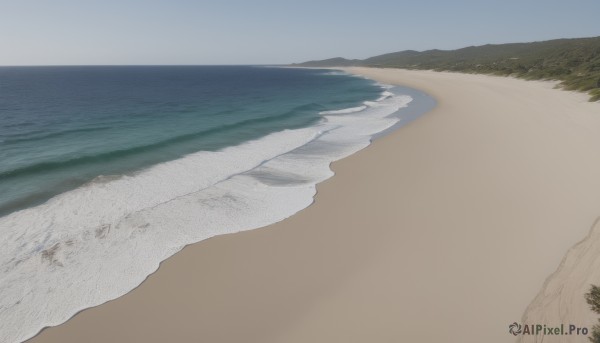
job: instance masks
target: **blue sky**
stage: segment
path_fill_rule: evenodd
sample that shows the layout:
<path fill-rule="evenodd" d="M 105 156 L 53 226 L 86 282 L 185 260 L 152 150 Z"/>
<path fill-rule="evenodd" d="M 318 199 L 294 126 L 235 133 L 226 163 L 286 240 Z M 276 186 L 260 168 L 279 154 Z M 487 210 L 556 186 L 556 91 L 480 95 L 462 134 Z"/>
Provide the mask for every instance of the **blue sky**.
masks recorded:
<path fill-rule="evenodd" d="M 405 1 L 373 0 L 369 1 L 255 0 L 240 1 L 138 0 L 0 0 L 0 65 L 111 64 L 264 64 L 287 63 L 341 56 L 349 58 L 364 58 L 384 53 L 408 49 L 421 50 L 434 48 L 447 49 L 490 43 L 520 42 L 560 38 L 600 36 L 600 0 L 578 0 L 432 1 L 423 0 Z"/>

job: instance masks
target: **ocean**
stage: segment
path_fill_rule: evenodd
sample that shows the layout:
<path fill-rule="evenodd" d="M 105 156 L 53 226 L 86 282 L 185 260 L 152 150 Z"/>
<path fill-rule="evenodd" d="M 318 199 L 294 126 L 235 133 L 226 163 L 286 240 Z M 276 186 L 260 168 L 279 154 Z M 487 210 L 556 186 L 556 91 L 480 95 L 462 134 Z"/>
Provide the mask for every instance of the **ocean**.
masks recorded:
<path fill-rule="evenodd" d="M 372 138 L 403 121 L 398 111 L 411 106 L 413 97 L 400 89 L 378 84 L 373 81 L 331 70 L 241 66 L 101 66 L 93 67 L 0 67 L 0 302 L 0 342 L 19 342 L 31 337 L 44 327 L 61 324 L 80 310 L 100 304 L 129 292 L 159 267 L 159 263 L 189 244 L 217 235 L 258 228 L 284 219 L 313 203 L 316 184 L 334 175 L 328 165 L 369 145 Z"/>

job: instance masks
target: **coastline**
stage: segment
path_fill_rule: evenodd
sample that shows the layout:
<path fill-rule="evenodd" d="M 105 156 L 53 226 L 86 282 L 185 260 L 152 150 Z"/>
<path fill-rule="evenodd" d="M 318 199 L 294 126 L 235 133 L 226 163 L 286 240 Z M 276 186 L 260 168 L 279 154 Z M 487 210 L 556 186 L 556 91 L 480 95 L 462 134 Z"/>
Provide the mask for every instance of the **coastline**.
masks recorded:
<path fill-rule="evenodd" d="M 508 324 L 518 321 L 531 300 L 571 246 L 583 238 L 600 211 L 599 164 L 591 158 L 600 145 L 600 120 L 593 117 L 598 104 L 591 104 L 577 94 L 551 89 L 550 84 L 485 76 L 433 72 L 352 68 L 351 72 L 364 75 L 384 83 L 401 84 L 427 92 L 438 100 L 437 108 L 404 127 L 375 141 L 371 146 L 331 165 L 337 176 L 320 183 L 314 204 L 282 222 L 260 229 L 212 238 L 187 247 L 167 261 L 140 286 L 125 296 L 80 313 L 62 326 L 46 329 L 30 342 L 109 341 L 218 341 L 275 342 L 395 340 L 430 341 L 458 337 L 464 342 L 504 342 L 513 339 L 507 332 Z"/>
<path fill-rule="evenodd" d="M 289 76 L 280 88 L 293 88 L 297 92 L 289 92 L 272 111 L 260 101 L 247 103 L 237 117 L 243 123 L 256 122 L 248 119 L 257 115 L 252 109 L 262 108 L 267 112 L 259 115 L 278 114 L 276 121 L 257 121 L 276 131 L 262 137 L 214 151 L 200 151 L 141 170 L 133 175 L 106 179 L 101 177 L 83 186 L 61 194 L 38 207 L 16 212 L 0 219 L 2 241 L 6 243 L 0 257 L 3 266 L 0 305 L 0 341 L 19 342 L 31 337 L 44 327 L 60 325 L 82 310 L 97 306 L 131 291 L 158 269 L 160 263 L 186 246 L 213 236 L 263 227 L 282 220 L 312 204 L 316 184 L 334 175 L 329 166 L 331 162 L 349 155 L 369 145 L 372 134 L 391 126 L 400 119 L 389 117 L 412 101 L 410 97 L 394 94 L 374 81 L 330 70 L 258 69 L 249 67 L 254 72 Z M 220 131 L 216 140 L 228 140 L 228 135 L 261 131 L 261 126 L 241 125 L 240 130 Z M 311 79 L 313 87 L 296 87 L 295 77 Z M 300 128 L 296 127 L 303 117 L 312 117 Z M 265 95 L 279 96 L 267 88 Z M 319 87 L 323 92 L 314 93 L 314 87 Z M 291 119 L 280 122 L 281 117 Z"/>

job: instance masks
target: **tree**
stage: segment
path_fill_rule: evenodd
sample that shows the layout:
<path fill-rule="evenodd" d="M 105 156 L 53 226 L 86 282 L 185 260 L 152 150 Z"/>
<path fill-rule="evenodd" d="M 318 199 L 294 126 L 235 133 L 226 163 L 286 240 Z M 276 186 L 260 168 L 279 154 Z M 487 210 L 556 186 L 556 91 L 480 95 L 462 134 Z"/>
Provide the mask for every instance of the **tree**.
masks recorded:
<path fill-rule="evenodd" d="M 591 285 L 590 291 L 587 293 L 585 295 L 586 302 L 589 304 L 591 309 L 598 314 L 600 314 L 600 287 L 595 285 Z M 593 343 L 600 343 L 600 324 L 597 324 L 593 326 L 591 335 L 588 339 Z M 600 318 L 598 322 L 600 323 Z"/>
<path fill-rule="evenodd" d="M 600 287 L 599 287 L 595 285 L 591 285 L 590 292 L 585 294 L 585 298 L 587 303 L 589 304 L 592 311 L 596 312 L 596 313 L 600 314 Z"/>

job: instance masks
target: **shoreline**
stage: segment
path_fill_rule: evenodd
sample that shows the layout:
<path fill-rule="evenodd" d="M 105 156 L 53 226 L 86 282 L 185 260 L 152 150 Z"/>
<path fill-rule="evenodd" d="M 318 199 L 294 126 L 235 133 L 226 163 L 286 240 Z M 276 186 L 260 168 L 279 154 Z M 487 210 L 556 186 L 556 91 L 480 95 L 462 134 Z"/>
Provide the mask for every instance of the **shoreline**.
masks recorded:
<path fill-rule="evenodd" d="M 402 128 L 375 140 L 369 147 L 330 165 L 336 176 L 320 183 L 313 204 L 286 220 L 264 228 L 212 238 L 187 247 L 161 264 L 159 270 L 132 292 L 100 306 L 82 311 L 62 326 L 45 329 L 30 342 L 196 340 L 262 342 L 351 341 L 403 339 L 421 342 L 458 337 L 464 342 L 502 342 L 513 339 L 507 332 L 508 324 L 518 320 L 546 278 L 554 270 L 567 250 L 583 237 L 600 211 L 599 180 L 600 164 L 591 158 L 600 145 L 600 120 L 592 116 L 597 108 L 580 102 L 573 94 L 526 81 L 492 78 L 488 76 L 395 70 L 352 69 L 352 73 L 365 74 L 380 82 L 405 85 L 427 92 L 439 102 L 434 110 Z M 563 114 L 567 108 L 575 115 Z"/>
<path fill-rule="evenodd" d="M 367 125 L 356 132 L 356 137 L 349 136 L 354 139 L 347 141 L 342 149 L 331 148 L 326 151 L 324 150 L 322 154 L 324 158 L 331 158 L 337 160 L 364 148 L 369 145 L 375 135 L 367 134 L 374 131 L 377 125 L 371 127 L 371 124 L 376 123 L 384 122 L 385 127 L 396 121 L 410 121 L 427 111 L 428 108 L 435 105 L 434 101 L 418 91 L 400 87 L 400 93 L 396 90 L 390 89 L 394 94 L 384 90 L 388 87 L 381 85 L 376 85 L 382 92 L 377 100 L 365 99 L 363 108 L 354 119 Z M 148 276 L 156 272 L 164 260 L 169 259 L 172 255 L 160 260 L 149 274 L 144 274 L 144 278 L 138 282 L 135 282 L 136 286 L 121 294 L 108 300 L 86 306 L 75 312 L 63 321 L 56 321 L 36 333 L 32 338 L 35 337 L 45 330 L 54 327 L 59 326 L 68 321 L 80 313 L 101 306 L 106 303 L 115 300 L 128 293 L 134 290 L 147 280 Z M 258 228 L 265 227 L 283 220 L 313 203 L 316 191 L 314 187 L 315 182 L 320 183 L 333 175 L 329 167 L 331 162 L 327 162 L 327 165 L 322 165 L 326 170 L 326 175 L 309 183 L 311 191 L 310 202 L 285 217 L 253 227 L 252 230 Z M 337 124 L 338 118 L 342 119 L 338 112 L 344 113 L 349 109 L 341 109 L 328 112 L 319 113 L 332 122 Z M 308 142 L 298 149 L 305 153 L 310 150 L 309 145 L 316 146 L 317 138 Z M 406 99 L 405 91 L 416 94 L 418 99 Z M 346 121 L 352 119 L 355 111 L 350 111 L 344 117 Z M 242 230 L 226 230 L 223 234 L 235 233 L 248 230 L 244 229 Z M 185 245 L 192 245 L 204 241 L 209 237 Z M 336 135 L 329 135 L 332 144 L 335 140 Z M 251 170 L 257 170 L 261 166 L 268 163 L 264 162 Z M 339 127 L 348 128 L 352 126 L 347 123 Z M 302 157 L 303 152 L 297 152 L 296 158 Z M 409 100 L 412 106 L 405 106 Z M 273 167 L 272 172 L 277 173 L 277 169 Z M 316 166 L 312 165 L 313 175 Z M 293 154 L 296 149 L 287 152 Z M 306 177 L 314 176 L 309 173 Z M 358 140 L 363 143 L 357 144 Z M 371 122 L 365 122 L 366 119 Z M 382 129 L 376 129 L 377 132 Z M 290 188 L 294 188 L 292 184 Z M 177 251 L 181 251 L 180 247 Z M 322 162 L 318 160 L 315 162 Z"/>
<path fill-rule="evenodd" d="M 395 96 L 374 81 L 328 70 L 314 71 L 287 70 L 282 75 L 310 75 L 316 86 L 325 86 L 339 76 L 335 92 L 324 92 L 315 104 L 304 100 L 301 90 L 291 102 L 310 103 L 306 109 L 314 120 L 309 120 L 304 127 L 297 128 L 293 125 L 263 137 L 215 151 L 202 151 L 140 171 L 136 175 L 113 178 L 108 182 L 92 182 L 85 186 L 60 195 L 38 208 L 22 211 L 0 220 L 8 244 L 2 257 L 5 265 L 0 304 L 0 341 L 21 341 L 34 335 L 43 327 L 60 325 L 82 310 L 99 305 L 128 293 L 159 268 L 159 263 L 182 249 L 185 245 L 198 242 L 213 236 L 263 227 L 282 220 L 313 203 L 316 184 L 332 176 L 329 164 L 369 145 L 372 134 L 397 122 L 400 118 L 389 118 L 400 108 L 406 106 L 411 99 L 406 96 Z M 10 236 L 29 231 L 30 236 L 20 240 L 36 243 L 32 254 Z M 46 241 L 38 243 L 37 227 L 46 227 Z M 285 116 L 295 117 L 303 112 L 285 112 Z M 352 89 L 352 94 L 346 94 L 346 89 Z"/>

